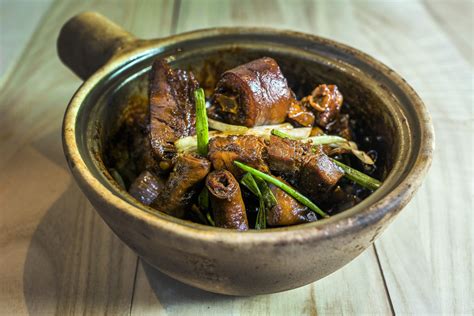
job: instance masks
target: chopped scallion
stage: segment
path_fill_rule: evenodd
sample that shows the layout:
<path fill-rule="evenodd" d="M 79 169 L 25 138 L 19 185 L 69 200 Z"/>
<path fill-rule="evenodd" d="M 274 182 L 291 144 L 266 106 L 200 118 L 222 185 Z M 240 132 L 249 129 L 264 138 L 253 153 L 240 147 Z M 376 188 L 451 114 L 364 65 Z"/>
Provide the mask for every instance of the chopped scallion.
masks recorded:
<path fill-rule="evenodd" d="M 353 181 L 362 186 L 371 190 L 375 190 L 379 188 L 380 187 L 382 183 L 378 180 L 371 177 L 363 173 L 344 164 L 336 160 L 331 158 L 332 161 L 341 168 L 344 172 L 345 177 Z"/>
<path fill-rule="evenodd" d="M 243 170 L 272 184 L 278 187 L 294 198 L 299 202 L 318 214 L 323 217 L 329 217 L 329 215 L 322 211 L 319 207 L 306 197 L 300 193 L 290 186 L 274 177 L 251 167 L 242 163 L 238 161 L 234 161 L 234 164 Z"/>
<path fill-rule="evenodd" d="M 198 153 L 201 155 L 206 156 L 208 152 L 209 133 L 208 122 L 205 100 L 204 89 L 200 88 L 196 90 L 195 89 L 194 93 L 196 109 L 196 123 L 197 145 Z"/>

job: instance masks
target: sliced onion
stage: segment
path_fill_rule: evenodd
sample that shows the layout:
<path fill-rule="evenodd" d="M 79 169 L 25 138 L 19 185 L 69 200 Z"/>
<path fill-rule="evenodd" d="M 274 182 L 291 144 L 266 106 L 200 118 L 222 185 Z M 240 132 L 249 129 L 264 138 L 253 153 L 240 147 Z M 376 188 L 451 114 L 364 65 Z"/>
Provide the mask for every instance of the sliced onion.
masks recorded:
<path fill-rule="evenodd" d="M 248 127 L 239 125 L 232 125 L 208 118 L 209 129 L 210 128 L 211 128 L 215 130 L 228 133 L 239 134 L 245 134 L 249 129 Z"/>

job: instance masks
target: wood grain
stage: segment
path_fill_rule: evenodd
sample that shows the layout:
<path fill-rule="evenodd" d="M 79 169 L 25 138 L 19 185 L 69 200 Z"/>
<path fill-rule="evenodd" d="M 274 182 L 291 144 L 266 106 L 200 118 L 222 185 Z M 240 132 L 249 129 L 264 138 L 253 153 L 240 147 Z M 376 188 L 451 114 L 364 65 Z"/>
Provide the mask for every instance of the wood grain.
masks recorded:
<path fill-rule="evenodd" d="M 0 3 L 0 87 L 3 76 L 7 76 L 9 71 L 13 69 L 21 53 L 30 39 L 32 33 L 43 15 L 47 10 L 52 2 L 52 0 L 2 0 Z M 21 19 L 17 17 L 22 15 L 26 18 Z"/>
<path fill-rule="evenodd" d="M 132 315 L 263 315 L 305 315 L 328 314 L 371 314 L 386 315 L 391 313 L 389 303 L 383 292 L 383 281 L 379 273 L 374 273 L 373 268 L 377 269 L 377 265 L 373 250 L 368 250 L 350 264 L 328 277 L 315 283 L 293 290 L 275 294 L 250 297 L 232 297 L 206 292 L 186 285 L 172 279 L 141 262 L 138 271 L 132 310 Z"/>
<path fill-rule="evenodd" d="M 0 203 L 1 207 L 0 238 L 0 315 L 32 314 L 43 315 L 60 314 L 126 314 L 130 313 L 137 257 L 117 239 L 89 204 L 70 176 L 63 157 L 60 134 L 62 117 L 66 104 L 81 82 L 59 62 L 56 56 L 55 41 L 61 25 L 72 15 L 85 10 L 96 10 L 120 23 L 133 32 L 141 32 L 140 36 L 154 37 L 169 34 L 171 25 L 169 17 L 172 10 L 172 3 L 165 1 L 139 1 L 132 3 L 125 1 L 103 2 L 89 1 L 56 1 L 40 24 L 16 68 L 6 80 L 0 93 Z"/>
<path fill-rule="evenodd" d="M 379 314 L 472 314 L 474 305 L 473 280 L 473 149 L 473 81 L 472 22 L 473 2 L 468 0 L 445 3 L 437 1 L 308 1 L 290 0 L 268 1 L 189 1 L 61 1 L 57 0 L 46 14 L 14 69 L 3 82 L 0 92 L 0 289 L 0 314 L 127 314 L 142 315 L 233 314 Z M 431 171 L 424 185 L 414 199 L 371 249 L 342 269 L 318 282 L 295 290 L 277 294 L 245 298 L 224 297 L 194 289 L 171 279 L 142 263 L 137 264 L 137 257 L 119 241 L 97 215 L 72 180 L 64 162 L 60 140 L 60 127 L 65 105 L 80 83 L 56 58 L 55 39 L 60 27 L 70 16 L 85 10 L 97 10 L 143 39 L 206 27 L 241 25 L 266 26 L 297 30 L 328 37 L 361 49 L 387 64 L 405 77 L 429 107 L 436 129 L 437 147 Z"/>
<path fill-rule="evenodd" d="M 310 314 L 319 312 L 328 313 L 339 313 L 343 312 L 354 313 L 389 314 L 390 307 L 375 256 L 373 251 L 369 251 L 364 255 L 357 259 L 358 264 L 354 263 L 348 266 L 350 273 L 340 270 L 322 281 L 303 288 L 274 295 L 270 295 L 234 300 L 213 295 L 209 303 L 208 312 L 218 315 L 227 311 L 233 314 L 248 313 L 252 311 L 258 314 L 284 314 L 299 313 Z M 242 25 L 255 25 L 256 20 L 258 26 L 272 26 L 275 21 L 279 21 L 278 26 L 282 28 L 291 28 L 304 29 L 305 24 L 298 24 L 294 17 L 304 15 L 305 6 L 295 7 L 292 15 L 284 15 L 287 3 L 281 2 L 271 10 L 265 10 L 267 4 L 256 1 L 233 1 L 229 2 L 215 1 L 198 2 L 194 1 L 182 1 L 178 17 L 177 32 L 183 32 L 195 29 L 219 26 Z M 187 314 L 198 314 L 205 311 L 202 305 L 195 303 L 182 308 L 172 299 L 181 300 L 180 296 L 172 294 L 164 298 L 160 295 L 160 290 L 174 288 L 176 283 L 158 273 L 157 277 L 146 282 L 145 270 L 139 268 L 134 299 L 134 311 L 139 315 L 146 311 L 152 312 L 153 301 L 164 310 L 176 315 Z M 346 292 L 344 303 L 340 302 L 342 291 Z M 198 296 L 202 291 L 193 290 L 191 296 Z M 360 277 L 358 283 L 346 275 Z M 178 285 L 177 293 L 184 293 Z M 204 17 L 197 12 L 208 12 Z M 156 295 L 149 294 L 150 289 L 154 290 Z M 243 306 L 251 306 L 243 310 Z"/>

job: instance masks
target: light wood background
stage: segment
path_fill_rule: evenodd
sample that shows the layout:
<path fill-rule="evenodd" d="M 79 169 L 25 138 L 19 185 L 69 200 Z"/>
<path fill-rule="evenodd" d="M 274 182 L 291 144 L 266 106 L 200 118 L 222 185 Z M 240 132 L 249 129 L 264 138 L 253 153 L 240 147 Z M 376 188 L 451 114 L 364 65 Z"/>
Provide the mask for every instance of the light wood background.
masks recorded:
<path fill-rule="evenodd" d="M 0 314 L 66 315 L 71 314 L 196 315 L 389 314 L 472 314 L 474 304 L 473 281 L 473 145 L 473 1 L 249 1 L 174 1 L 56 1 L 46 0 L 30 1 L 0 0 L 0 300 Z M 324 279 L 308 286 L 279 294 L 242 298 L 229 297 L 208 293 L 189 287 L 171 279 L 143 264 L 134 253 L 120 242 L 95 212 L 71 178 L 62 155 L 60 128 L 65 106 L 81 82 L 56 57 L 55 42 L 60 27 L 70 16 L 85 10 L 97 10 L 142 38 L 159 37 L 205 27 L 239 25 L 268 26 L 302 31 L 328 37 L 363 50 L 390 66 L 406 78 L 426 103 L 434 120 L 437 146 L 432 167 L 427 179 L 415 198 L 375 244 L 350 264 Z"/>

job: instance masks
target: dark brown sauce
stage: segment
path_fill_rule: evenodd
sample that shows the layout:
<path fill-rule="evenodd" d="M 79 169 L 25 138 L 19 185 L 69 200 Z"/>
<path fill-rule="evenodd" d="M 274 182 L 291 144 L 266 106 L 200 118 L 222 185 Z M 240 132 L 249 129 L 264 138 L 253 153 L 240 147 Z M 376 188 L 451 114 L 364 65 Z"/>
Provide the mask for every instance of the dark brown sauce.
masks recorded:
<path fill-rule="evenodd" d="M 124 110 L 116 131 L 105 145 L 104 152 L 104 162 L 107 168 L 119 172 L 127 189 L 133 180 L 145 169 L 143 165 L 138 164 L 136 158 L 137 137 L 147 141 L 147 128 L 146 124 L 147 106 L 147 99 L 139 96 L 132 96 Z M 348 154 L 339 155 L 334 158 L 377 179 L 382 179 L 386 177 L 387 170 L 385 169 L 386 161 L 387 144 L 383 137 L 372 134 L 372 130 L 364 124 L 362 119 L 351 118 L 350 125 L 353 136 L 360 149 L 365 151 L 374 159 L 375 164 L 371 166 L 364 164 L 352 155 Z M 335 190 L 334 195 L 328 202 L 316 203 L 326 212 L 331 215 L 339 213 L 357 204 L 373 192 L 343 177 L 338 184 L 339 188 Z M 246 205 L 249 222 L 252 229 L 258 210 L 258 200 L 243 186 L 242 193 Z M 201 222 L 193 212 L 189 212 L 187 219 L 197 222 Z M 351 108 L 349 104 L 343 103 L 343 113 L 351 114 Z M 291 183 L 291 179 L 284 179 Z"/>

